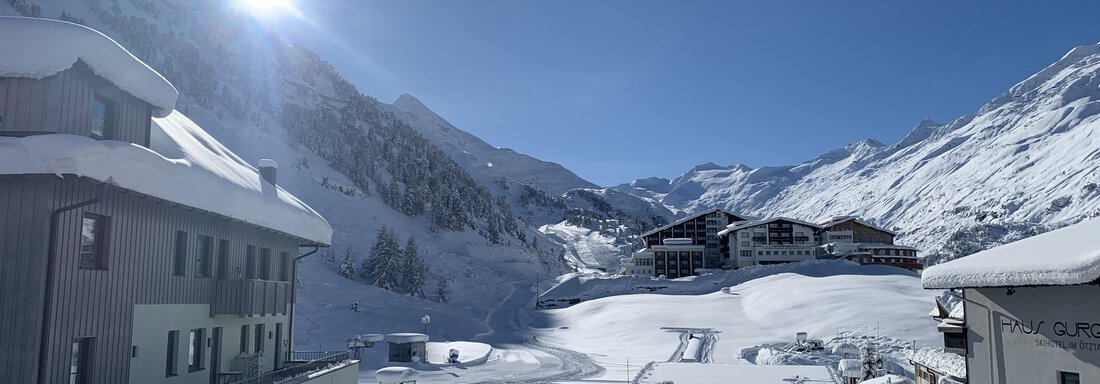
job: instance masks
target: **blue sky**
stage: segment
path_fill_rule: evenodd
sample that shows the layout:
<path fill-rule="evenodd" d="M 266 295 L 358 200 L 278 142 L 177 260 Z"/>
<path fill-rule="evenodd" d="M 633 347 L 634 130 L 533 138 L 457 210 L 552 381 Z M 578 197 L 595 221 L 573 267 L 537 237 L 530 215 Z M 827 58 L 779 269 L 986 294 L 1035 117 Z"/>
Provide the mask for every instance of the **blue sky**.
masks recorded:
<path fill-rule="evenodd" d="M 1057 59 L 1074 46 L 1100 42 L 1100 2 L 908 1 L 513 1 L 325 0 L 297 0 L 308 23 L 282 16 L 277 22 L 292 40 L 316 51 L 365 93 L 390 103 L 403 92 L 412 94 L 449 121 L 489 143 L 562 164 L 580 176 L 604 186 L 652 176 L 675 177 L 698 163 L 765 165 L 796 164 L 854 141 L 870 137 L 892 145 L 923 117 L 945 123 L 971 111 Z"/>

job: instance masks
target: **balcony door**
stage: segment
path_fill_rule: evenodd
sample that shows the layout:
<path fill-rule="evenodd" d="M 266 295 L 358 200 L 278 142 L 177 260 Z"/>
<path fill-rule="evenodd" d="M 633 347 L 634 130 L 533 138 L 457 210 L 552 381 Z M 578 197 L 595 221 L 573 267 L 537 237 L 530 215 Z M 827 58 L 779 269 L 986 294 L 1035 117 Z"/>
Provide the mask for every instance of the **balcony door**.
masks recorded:
<path fill-rule="evenodd" d="M 283 328 L 282 323 L 276 323 L 275 328 L 275 350 L 274 369 L 276 370 L 281 369 L 284 359 L 284 355 L 285 349 L 284 345 Z"/>

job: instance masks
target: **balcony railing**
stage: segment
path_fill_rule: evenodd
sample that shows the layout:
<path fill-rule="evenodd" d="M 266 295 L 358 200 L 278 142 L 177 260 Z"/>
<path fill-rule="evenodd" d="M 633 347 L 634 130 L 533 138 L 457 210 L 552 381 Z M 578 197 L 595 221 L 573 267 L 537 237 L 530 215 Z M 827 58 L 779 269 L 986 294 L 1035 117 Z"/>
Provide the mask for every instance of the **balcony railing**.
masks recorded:
<path fill-rule="evenodd" d="M 216 280 L 211 307 L 211 316 L 220 315 L 236 315 L 241 316 L 287 314 L 287 305 L 291 302 L 292 284 L 288 282 L 250 279 L 246 280 Z"/>
<path fill-rule="evenodd" d="M 248 378 L 227 383 L 231 384 L 277 384 L 294 382 L 295 379 L 312 372 L 318 371 L 330 366 L 344 364 L 350 360 L 349 352 L 344 351 L 318 351 L 314 352 L 290 352 L 291 360 L 285 363 L 287 367 Z"/>

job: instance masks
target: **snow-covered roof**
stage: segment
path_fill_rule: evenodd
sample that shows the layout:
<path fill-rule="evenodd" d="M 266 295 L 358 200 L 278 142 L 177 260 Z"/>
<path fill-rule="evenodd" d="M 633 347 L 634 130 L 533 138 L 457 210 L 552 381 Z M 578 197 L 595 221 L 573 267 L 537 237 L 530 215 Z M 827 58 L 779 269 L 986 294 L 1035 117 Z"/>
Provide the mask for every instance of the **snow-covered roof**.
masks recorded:
<path fill-rule="evenodd" d="M 896 236 L 895 232 L 890 230 L 870 223 L 853 216 L 841 216 L 839 217 L 835 217 L 821 224 L 821 228 L 826 228 L 850 221 L 854 221 L 858 224 L 874 229 L 891 234 Z"/>
<path fill-rule="evenodd" d="M 676 225 L 682 224 L 686 222 L 712 213 L 719 212 L 747 219 L 753 219 L 752 217 L 733 213 L 720 209 L 712 209 L 691 215 L 674 222 L 654 229 L 644 233 L 640 236 L 644 237 L 670 228 Z"/>
<path fill-rule="evenodd" d="M 796 219 L 785 217 L 775 217 L 772 218 L 750 221 L 739 222 L 728 225 L 726 229 L 718 232 L 718 236 L 724 236 L 729 233 L 732 232 L 747 228 L 754 227 L 777 221 L 786 221 L 820 230 L 820 225 Z"/>
<path fill-rule="evenodd" d="M 109 37 L 83 25 L 50 19 L 15 17 L 0 17 L 0 63 L 0 77 L 15 77 L 40 79 L 54 75 L 70 68 L 79 60 L 88 65 L 95 74 L 109 81 L 128 93 L 154 106 L 153 114 L 157 117 L 167 116 L 175 108 L 178 92 L 168 81 Z"/>
<path fill-rule="evenodd" d="M 419 373 L 414 369 L 406 367 L 386 367 L 380 369 L 375 372 L 375 379 L 380 382 L 385 384 L 398 383 L 417 380 L 419 377 Z"/>
<path fill-rule="evenodd" d="M 359 340 L 366 342 L 380 342 L 384 340 L 384 336 L 381 334 L 361 334 L 363 335 L 358 335 Z"/>
<path fill-rule="evenodd" d="M 174 112 L 164 118 L 154 118 L 151 130 L 151 149 L 127 142 L 106 140 L 100 141 L 82 136 L 63 134 L 38 135 L 19 138 L 0 137 L 0 175 L 38 174 L 82 176 L 136 192 L 227 217 L 289 235 L 307 244 L 330 245 L 332 229 L 326 220 L 307 205 L 280 187 L 274 187 L 262 181 L 256 170 L 229 150 L 181 113 Z"/>
<path fill-rule="evenodd" d="M 864 373 L 863 370 L 862 361 L 858 359 L 841 359 L 838 364 L 838 372 L 844 377 L 851 377 L 862 378 Z"/>
<path fill-rule="evenodd" d="M 919 364 L 945 374 L 961 378 L 966 377 L 966 361 L 965 357 L 954 353 L 946 352 L 939 348 L 926 348 L 917 349 L 908 358 L 914 363 Z"/>
<path fill-rule="evenodd" d="M 428 342 L 428 336 L 424 334 L 418 333 L 393 333 L 385 335 L 385 340 L 390 343 L 399 344 L 418 342 Z"/>
<path fill-rule="evenodd" d="M 1100 219 L 1094 219 L 1004 245 L 928 268 L 922 273 L 922 284 L 926 289 L 1020 286 L 1072 285 L 1092 282 L 1100 278 L 1100 227 Z"/>

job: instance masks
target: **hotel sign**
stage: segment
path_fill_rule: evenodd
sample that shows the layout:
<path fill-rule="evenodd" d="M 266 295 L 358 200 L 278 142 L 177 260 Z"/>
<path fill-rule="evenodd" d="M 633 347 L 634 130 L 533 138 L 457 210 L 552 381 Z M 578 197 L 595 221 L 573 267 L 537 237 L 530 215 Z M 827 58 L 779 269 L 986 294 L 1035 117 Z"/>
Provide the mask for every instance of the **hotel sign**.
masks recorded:
<path fill-rule="evenodd" d="M 1024 321 L 1008 318 L 1002 318 L 1000 322 L 1000 330 L 1003 336 L 1026 336 L 1037 335 L 1032 346 L 1044 348 L 1059 348 L 1068 350 L 1087 351 L 1100 351 L 1100 323 L 1081 321 Z"/>

